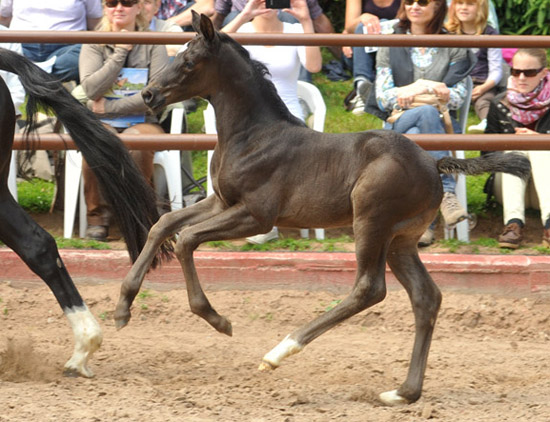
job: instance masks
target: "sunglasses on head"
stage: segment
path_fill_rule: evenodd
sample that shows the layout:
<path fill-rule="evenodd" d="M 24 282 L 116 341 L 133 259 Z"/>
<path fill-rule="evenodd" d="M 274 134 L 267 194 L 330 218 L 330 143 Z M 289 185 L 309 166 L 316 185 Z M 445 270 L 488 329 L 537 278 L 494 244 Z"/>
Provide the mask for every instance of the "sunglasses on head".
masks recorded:
<path fill-rule="evenodd" d="M 545 68 L 543 67 L 542 67 L 538 69 L 520 69 L 512 68 L 510 69 L 511 73 L 511 75 L 515 77 L 519 77 L 522 73 L 527 77 L 533 77 L 535 76 Z"/>
<path fill-rule="evenodd" d="M 432 0 L 404 0 L 404 4 L 408 6 L 412 6 L 415 2 L 418 3 L 419 6 L 424 7 L 428 6 Z"/>
<path fill-rule="evenodd" d="M 124 7 L 131 7 L 139 2 L 137 1 L 139 0 L 106 0 L 105 3 L 106 7 L 112 8 L 116 7 L 119 3 Z"/>

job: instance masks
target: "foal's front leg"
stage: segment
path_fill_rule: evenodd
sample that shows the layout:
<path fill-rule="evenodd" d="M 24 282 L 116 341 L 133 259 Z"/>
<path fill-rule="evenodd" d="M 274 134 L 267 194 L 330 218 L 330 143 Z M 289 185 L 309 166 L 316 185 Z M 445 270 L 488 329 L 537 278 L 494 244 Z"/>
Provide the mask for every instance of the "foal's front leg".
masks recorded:
<path fill-rule="evenodd" d="M 6 186 L 0 195 L 0 239 L 18 255 L 51 289 L 72 327 L 75 343 L 73 355 L 65 365 L 65 374 L 70 376 L 81 375 L 85 377 L 92 377 L 93 373 L 88 366 L 88 362 L 93 353 L 100 347 L 102 340 L 102 333 L 98 323 L 86 306 L 68 273 L 59 255 L 54 239 L 31 218 L 24 211 L 8 193 Z"/>
<path fill-rule="evenodd" d="M 218 331 L 228 335 L 232 335 L 231 323 L 224 317 L 220 315 L 213 309 L 201 287 L 193 260 L 193 252 L 200 244 L 208 241 L 236 239 L 267 231 L 265 226 L 261 226 L 259 222 L 251 215 L 244 205 L 238 204 L 207 220 L 195 225 L 187 227 L 181 231 L 177 241 L 175 251 L 182 267 L 186 282 L 190 307 L 191 311 L 204 319 Z"/>
<path fill-rule="evenodd" d="M 209 218 L 219 213 L 223 210 L 223 206 L 219 200 L 214 194 L 191 206 L 165 214 L 160 219 L 150 230 L 147 241 L 142 251 L 129 272 L 123 281 L 121 288 L 121 292 L 114 316 L 116 327 L 120 329 L 127 325 L 131 317 L 130 308 L 141 287 L 143 280 L 149 269 L 162 243 L 178 232 L 182 226 L 199 222 Z"/>

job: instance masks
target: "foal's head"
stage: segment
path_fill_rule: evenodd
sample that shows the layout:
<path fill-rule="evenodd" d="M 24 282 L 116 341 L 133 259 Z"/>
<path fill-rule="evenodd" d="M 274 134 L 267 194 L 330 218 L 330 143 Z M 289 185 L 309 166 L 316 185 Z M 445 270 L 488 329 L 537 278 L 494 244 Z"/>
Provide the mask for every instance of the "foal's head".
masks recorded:
<path fill-rule="evenodd" d="M 210 19 L 204 15 L 199 15 L 193 11 L 193 27 L 198 35 L 189 42 L 185 51 L 177 55 L 173 63 L 158 77 L 151 81 L 142 92 L 145 103 L 156 112 L 165 105 L 198 96 L 208 99 L 212 93 L 218 88 L 218 83 L 221 78 L 230 78 L 229 73 L 236 71 L 238 58 L 248 60 L 248 53 L 239 44 L 235 42 L 227 35 L 216 31 Z M 223 65 L 230 60 L 232 65 Z M 238 54 L 228 54 L 231 50 Z M 247 57 L 242 57 L 243 53 Z"/>

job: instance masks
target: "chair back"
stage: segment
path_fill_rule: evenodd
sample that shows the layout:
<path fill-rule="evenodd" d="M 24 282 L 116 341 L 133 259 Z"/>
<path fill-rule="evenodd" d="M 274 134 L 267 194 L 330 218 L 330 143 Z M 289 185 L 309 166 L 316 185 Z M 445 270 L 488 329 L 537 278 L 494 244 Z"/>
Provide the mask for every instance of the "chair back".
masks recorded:
<path fill-rule="evenodd" d="M 311 114 L 311 118 L 307 118 L 310 116 L 305 116 L 306 122 L 310 128 L 320 132 L 324 132 L 324 127 L 326 115 L 326 106 L 321 93 L 317 87 L 310 83 L 302 81 L 298 81 L 297 90 L 298 97 L 304 101 Z"/>

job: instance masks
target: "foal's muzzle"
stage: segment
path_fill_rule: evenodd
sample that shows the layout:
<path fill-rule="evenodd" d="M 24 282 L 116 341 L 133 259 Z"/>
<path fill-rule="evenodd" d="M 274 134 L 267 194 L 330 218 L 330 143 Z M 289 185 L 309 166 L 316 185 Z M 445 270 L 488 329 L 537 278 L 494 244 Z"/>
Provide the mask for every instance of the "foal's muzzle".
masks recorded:
<path fill-rule="evenodd" d="M 142 90 L 142 96 L 144 101 L 146 105 L 154 111 L 159 111 L 165 104 L 166 100 L 162 94 L 161 94 L 159 89 L 154 87 L 147 87 Z"/>

